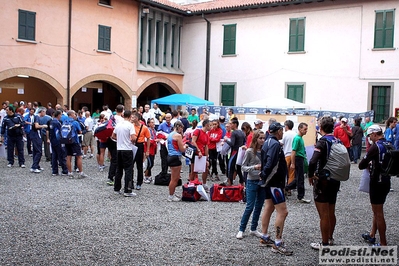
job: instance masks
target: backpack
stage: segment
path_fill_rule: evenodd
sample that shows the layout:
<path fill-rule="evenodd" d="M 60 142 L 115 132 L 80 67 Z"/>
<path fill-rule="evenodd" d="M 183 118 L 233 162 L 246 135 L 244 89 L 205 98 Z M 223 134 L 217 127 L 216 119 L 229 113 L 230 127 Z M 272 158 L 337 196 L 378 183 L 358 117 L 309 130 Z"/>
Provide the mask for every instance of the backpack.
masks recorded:
<path fill-rule="evenodd" d="M 95 129 L 94 136 L 98 138 L 100 140 L 104 142 L 107 141 L 108 138 L 111 137 L 116 124 L 116 120 L 115 120 L 114 116 L 111 116 L 109 120 L 107 120 L 100 125 Z"/>
<path fill-rule="evenodd" d="M 333 137 L 324 137 L 327 142 L 327 163 L 323 169 L 330 171 L 329 176 L 335 180 L 340 181 L 345 181 L 349 179 L 350 171 L 350 160 L 349 155 L 347 149 L 340 140 Z"/>
<path fill-rule="evenodd" d="M 379 160 L 381 167 L 381 174 L 387 176 L 395 176 L 399 175 L 399 150 L 395 150 L 391 143 L 388 142 L 378 141 L 376 143 L 379 150 Z"/>
<path fill-rule="evenodd" d="M 72 122 L 67 119 L 67 120 L 64 121 L 61 127 L 61 132 L 60 130 L 61 138 L 60 140 L 61 144 L 71 144 L 76 142 L 76 133 L 74 129 L 73 130 Z"/>

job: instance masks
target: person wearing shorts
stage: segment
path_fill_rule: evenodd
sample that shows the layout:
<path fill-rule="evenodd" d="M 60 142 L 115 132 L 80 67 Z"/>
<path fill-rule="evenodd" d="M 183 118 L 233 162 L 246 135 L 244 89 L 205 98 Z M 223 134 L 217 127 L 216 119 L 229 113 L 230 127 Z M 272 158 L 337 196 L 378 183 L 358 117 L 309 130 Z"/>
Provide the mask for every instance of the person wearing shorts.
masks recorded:
<path fill-rule="evenodd" d="M 285 182 L 287 174 L 287 166 L 283 150 L 279 140 L 282 140 L 284 126 L 277 122 L 273 122 L 269 127 L 269 135 L 262 147 L 261 152 L 261 171 L 260 176 L 262 180 L 258 183 L 265 189 L 266 198 L 264 211 L 262 217 L 262 235 L 260 242 L 272 247 L 272 252 L 289 256 L 294 253 L 286 248 L 282 239 L 282 236 L 285 220 L 288 214 L 284 191 Z M 274 228 L 275 227 L 276 236 L 275 241 L 272 241 L 268 233 L 268 228 L 271 216 L 275 209 L 277 212 Z"/>
<path fill-rule="evenodd" d="M 170 168 L 171 172 L 171 180 L 169 183 L 169 195 L 167 199 L 168 202 L 175 202 L 180 201 L 180 198 L 175 195 L 175 190 L 177 186 L 178 182 L 180 178 L 180 172 L 182 164 L 181 161 L 182 152 L 185 152 L 186 146 L 183 144 L 182 137 L 184 126 L 178 119 L 173 126 L 174 130 L 168 135 L 167 140 L 167 146 L 168 150 L 167 163 Z"/>
<path fill-rule="evenodd" d="M 327 162 L 329 145 L 327 141 L 329 139 L 336 139 L 333 135 L 334 127 L 334 120 L 330 117 L 323 117 L 320 121 L 320 132 L 322 136 L 316 144 L 313 155 L 309 163 L 309 183 L 313 188 L 314 201 L 320 218 L 320 229 L 322 238 L 322 242 L 315 242 L 310 244 L 312 248 L 318 250 L 324 246 L 332 245 L 334 244 L 334 240 L 333 236 L 336 224 L 335 207 L 337 196 L 340 186 L 340 182 L 330 178 L 327 171 L 323 169 Z"/>
<path fill-rule="evenodd" d="M 78 178 L 83 178 L 87 177 L 87 175 L 83 173 L 82 160 L 82 156 L 81 147 L 79 142 L 78 135 L 79 134 L 81 133 L 80 126 L 76 119 L 76 112 L 72 110 L 71 110 L 67 112 L 68 116 L 68 119 L 72 126 L 72 130 L 75 131 L 74 136 L 74 142 L 70 144 L 65 144 L 65 148 L 67 156 L 66 164 L 68 169 L 68 177 L 69 175 L 72 179 L 73 178 L 72 167 L 72 156 L 76 158 L 76 163 L 79 170 L 79 174 Z"/>
<path fill-rule="evenodd" d="M 359 168 L 360 170 L 369 168 L 371 162 L 370 173 L 370 189 L 369 193 L 370 201 L 373 213 L 372 227 L 369 233 L 362 234 L 362 238 L 367 242 L 371 244 L 377 244 L 375 236 L 378 230 L 380 237 L 380 246 L 387 246 L 386 233 L 386 224 L 384 216 L 383 206 L 390 189 L 391 182 L 390 177 L 381 173 L 381 167 L 380 160 L 384 155 L 384 151 L 380 148 L 386 140 L 384 137 L 381 127 L 378 125 L 371 125 L 367 130 L 367 137 L 371 139 L 373 143 L 370 147 L 366 154 L 359 164 Z"/>

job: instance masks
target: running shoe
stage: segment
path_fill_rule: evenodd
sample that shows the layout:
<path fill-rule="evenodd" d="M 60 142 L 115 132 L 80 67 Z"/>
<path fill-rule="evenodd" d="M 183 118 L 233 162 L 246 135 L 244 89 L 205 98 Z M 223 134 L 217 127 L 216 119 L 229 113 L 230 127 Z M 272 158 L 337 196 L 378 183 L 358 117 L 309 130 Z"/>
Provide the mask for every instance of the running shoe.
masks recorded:
<path fill-rule="evenodd" d="M 273 247 L 275 243 L 270 237 L 265 237 L 267 236 L 262 235 L 262 237 L 260 237 L 260 243 L 265 245 L 269 247 Z"/>
<path fill-rule="evenodd" d="M 170 202 L 178 202 L 182 200 L 175 195 L 170 196 L 169 194 L 167 201 Z"/>
<path fill-rule="evenodd" d="M 133 197 L 137 195 L 136 193 L 132 192 L 128 193 L 124 193 L 124 195 L 123 193 L 124 197 Z"/>
<path fill-rule="evenodd" d="M 371 244 L 375 244 L 376 239 L 375 237 L 371 237 L 369 233 L 364 233 L 366 234 L 362 234 L 362 238 L 367 242 Z"/>
<path fill-rule="evenodd" d="M 7 167 L 11 168 L 13 165 L 12 164 L 8 164 Z"/>
<path fill-rule="evenodd" d="M 136 185 L 136 190 L 141 190 L 141 185 Z"/>
<path fill-rule="evenodd" d="M 110 186 L 114 186 L 114 181 L 112 180 L 108 180 L 106 184 Z"/>
<path fill-rule="evenodd" d="M 237 239 L 243 239 L 243 231 L 239 231 L 236 236 Z"/>
<path fill-rule="evenodd" d="M 329 246 L 333 246 L 334 244 L 334 240 L 335 239 L 331 238 L 328 240 Z"/>
<path fill-rule="evenodd" d="M 264 235 L 263 234 L 256 230 L 254 231 L 250 231 L 250 235 L 256 236 L 256 237 L 260 238 Z"/>
<path fill-rule="evenodd" d="M 82 172 L 78 175 L 79 180 L 80 179 L 87 178 L 88 176 L 88 175 Z"/>
<path fill-rule="evenodd" d="M 301 203 L 306 203 L 307 204 L 311 202 L 312 201 L 304 198 L 300 199 L 298 199 L 298 202 Z"/>
<path fill-rule="evenodd" d="M 26 168 L 27 167 L 23 164 L 19 166 L 22 168 Z"/>
<path fill-rule="evenodd" d="M 282 242 L 277 245 L 278 244 L 274 244 L 272 247 L 272 252 L 277 253 L 279 253 L 283 255 L 290 256 L 294 253 L 293 252 L 287 249 L 284 244 L 283 242 Z"/>
<path fill-rule="evenodd" d="M 310 244 L 311 248 L 312 248 L 316 250 L 321 250 L 319 249 L 323 248 L 323 244 L 320 242 L 316 242 L 318 243 L 312 243 Z"/>

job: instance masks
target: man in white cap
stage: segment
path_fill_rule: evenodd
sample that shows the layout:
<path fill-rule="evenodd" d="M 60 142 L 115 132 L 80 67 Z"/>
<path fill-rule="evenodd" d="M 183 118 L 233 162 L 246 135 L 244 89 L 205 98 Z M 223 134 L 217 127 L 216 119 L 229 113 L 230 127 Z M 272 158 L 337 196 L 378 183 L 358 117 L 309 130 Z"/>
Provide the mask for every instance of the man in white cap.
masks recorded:
<path fill-rule="evenodd" d="M 344 117 L 340 119 L 341 124 L 335 127 L 334 132 L 334 136 L 340 140 L 347 149 L 348 150 L 348 154 L 350 154 L 350 137 L 352 137 L 352 133 L 351 129 L 347 123 L 348 122 L 347 118 Z"/>
<path fill-rule="evenodd" d="M 255 119 L 254 126 L 254 130 L 262 130 L 263 126 L 263 121 L 259 119 L 257 119 L 256 121 Z"/>
<path fill-rule="evenodd" d="M 376 242 L 376 233 L 378 232 L 380 237 L 380 246 L 387 246 L 386 233 L 386 226 L 383 209 L 386 198 L 390 190 L 391 181 L 389 175 L 383 175 L 381 172 L 381 167 L 380 158 L 383 158 L 386 152 L 386 147 L 382 144 L 387 141 L 384 137 L 381 127 L 374 124 L 367 128 L 367 137 L 373 142 L 366 154 L 359 164 L 359 168 L 360 170 L 368 168 L 371 169 L 370 174 L 369 196 L 373 214 L 373 220 L 370 233 L 362 234 L 362 238 L 367 242 L 374 245 L 379 245 Z M 371 161 L 371 167 L 369 166 Z"/>

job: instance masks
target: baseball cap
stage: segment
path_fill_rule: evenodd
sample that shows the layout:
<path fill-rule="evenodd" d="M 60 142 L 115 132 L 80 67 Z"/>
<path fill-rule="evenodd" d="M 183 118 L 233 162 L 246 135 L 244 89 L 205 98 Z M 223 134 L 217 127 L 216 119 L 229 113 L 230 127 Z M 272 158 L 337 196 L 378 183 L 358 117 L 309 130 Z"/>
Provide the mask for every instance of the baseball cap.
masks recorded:
<path fill-rule="evenodd" d="M 256 125 L 264 123 L 262 120 L 258 119 L 256 120 L 255 120 L 254 124 Z"/>
<path fill-rule="evenodd" d="M 371 133 L 382 132 L 382 128 L 378 125 L 371 125 L 367 130 L 367 136 L 371 134 Z"/>
<path fill-rule="evenodd" d="M 273 122 L 269 127 L 269 132 L 272 133 L 276 132 L 281 129 L 285 127 L 278 122 Z"/>
<path fill-rule="evenodd" d="M 341 122 L 343 122 L 347 123 L 348 122 L 347 118 L 343 117 L 341 120 Z"/>

